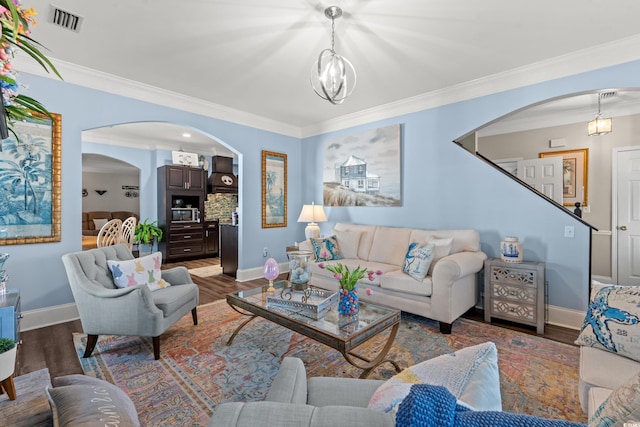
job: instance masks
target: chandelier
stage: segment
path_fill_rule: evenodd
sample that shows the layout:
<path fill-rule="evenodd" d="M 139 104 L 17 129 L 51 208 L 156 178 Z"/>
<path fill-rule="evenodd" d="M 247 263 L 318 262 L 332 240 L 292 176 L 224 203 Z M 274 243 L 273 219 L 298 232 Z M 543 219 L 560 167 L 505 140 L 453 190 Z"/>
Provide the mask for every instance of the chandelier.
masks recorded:
<path fill-rule="evenodd" d="M 588 136 L 594 136 L 607 134 L 612 131 L 612 118 L 602 118 L 601 111 L 601 103 L 602 93 L 598 93 L 598 112 L 595 118 L 588 123 Z"/>
<path fill-rule="evenodd" d="M 335 105 L 340 104 L 352 93 L 356 83 L 356 73 L 354 68 L 350 61 L 335 52 L 335 19 L 341 17 L 343 12 L 341 8 L 337 6 L 330 6 L 324 10 L 324 15 L 332 21 L 331 42 L 331 48 L 322 50 L 317 60 L 314 64 L 311 70 L 311 84 L 314 90 L 319 96 Z"/>

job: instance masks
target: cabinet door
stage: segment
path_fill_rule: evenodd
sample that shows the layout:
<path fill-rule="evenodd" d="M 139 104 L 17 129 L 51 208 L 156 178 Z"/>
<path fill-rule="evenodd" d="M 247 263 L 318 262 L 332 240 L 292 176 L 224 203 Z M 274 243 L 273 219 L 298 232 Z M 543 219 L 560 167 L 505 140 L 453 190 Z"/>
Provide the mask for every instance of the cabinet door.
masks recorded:
<path fill-rule="evenodd" d="M 185 183 L 185 178 L 184 167 L 180 166 L 166 166 L 166 189 L 175 189 L 182 190 L 186 188 Z"/>
<path fill-rule="evenodd" d="M 217 224 L 206 224 L 205 227 L 205 251 L 207 255 L 212 255 L 218 253 L 219 240 L 219 236 Z"/>
<path fill-rule="evenodd" d="M 206 172 L 201 169 L 190 168 L 186 168 L 185 173 L 186 175 L 187 189 L 194 191 L 206 191 Z"/>

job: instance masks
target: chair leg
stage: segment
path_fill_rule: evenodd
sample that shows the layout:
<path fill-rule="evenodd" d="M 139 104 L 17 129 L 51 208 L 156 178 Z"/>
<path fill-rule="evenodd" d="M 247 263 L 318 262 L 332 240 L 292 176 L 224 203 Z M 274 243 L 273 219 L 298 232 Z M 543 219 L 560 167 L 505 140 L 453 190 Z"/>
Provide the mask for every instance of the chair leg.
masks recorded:
<path fill-rule="evenodd" d="M 16 391 L 13 378 L 13 374 L 1 382 L 1 388 L 5 390 L 10 400 L 16 400 Z"/>
<path fill-rule="evenodd" d="M 158 336 L 152 338 L 153 342 L 154 358 L 155 360 L 159 360 L 160 356 L 160 337 Z"/>
<path fill-rule="evenodd" d="M 193 308 L 195 309 L 192 309 L 192 316 L 194 325 L 198 325 L 197 310 L 197 308 Z"/>
<path fill-rule="evenodd" d="M 90 333 L 87 337 L 87 345 L 84 353 L 83 358 L 86 358 L 90 357 L 96 345 L 99 336 L 97 335 L 90 335 Z"/>

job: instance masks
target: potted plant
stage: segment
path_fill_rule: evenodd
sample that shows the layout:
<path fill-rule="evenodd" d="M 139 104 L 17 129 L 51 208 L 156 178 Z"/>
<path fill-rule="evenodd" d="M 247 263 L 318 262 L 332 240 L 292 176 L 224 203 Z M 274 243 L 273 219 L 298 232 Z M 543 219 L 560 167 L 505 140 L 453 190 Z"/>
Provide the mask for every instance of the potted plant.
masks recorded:
<path fill-rule="evenodd" d="M 3 381 L 10 377 L 14 373 L 15 367 L 17 348 L 16 344 L 14 340 L 9 338 L 0 338 L 0 381 Z"/>
<path fill-rule="evenodd" d="M 146 218 L 143 222 L 137 224 L 134 230 L 134 242 L 137 243 L 140 255 L 145 254 L 149 254 L 152 252 L 152 248 L 155 241 L 159 242 L 162 239 L 163 233 L 162 229 L 157 225 L 157 221 L 155 221 L 148 223 Z"/>

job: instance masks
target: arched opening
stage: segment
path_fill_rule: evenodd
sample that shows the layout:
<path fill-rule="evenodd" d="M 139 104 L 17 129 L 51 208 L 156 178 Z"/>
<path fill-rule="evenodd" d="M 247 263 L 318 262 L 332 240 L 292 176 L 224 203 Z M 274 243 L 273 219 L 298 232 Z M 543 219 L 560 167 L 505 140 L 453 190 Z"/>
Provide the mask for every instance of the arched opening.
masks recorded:
<path fill-rule="evenodd" d="M 525 191 L 535 191 L 568 212 L 579 214 L 583 221 L 595 228 L 592 232 L 592 274 L 596 279 L 624 284 L 636 284 L 631 276 L 623 272 L 633 270 L 633 257 L 624 249 L 640 232 L 635 229 L 636 225 L 620 207 L 639 204 L 640 200 L 628 200 L 635 193 L 620 189 L 624 185 L 619 176 L 624 166 L 618 161 L 621 154 L 635 153 L 640 155 L 640 142 L 636 136 L 640 127 L 640 89 L 606 89 L 574 94 L 542 102 L 519 110 L 497 119 L 456 140 L 458 144 L 504 171 L 506 175 L 522 183 Z M 613 125 L 610 133 L 588 136 L 588 125 L 600 111 L 603 118 L 612 118 Z M 543 165 L 543 160 L 554 157 L 560 161 L 559 187 L 545 183 L 544 178 L 552 167 Z M 578 212 L 575 203 L 580 203 Z"/>

